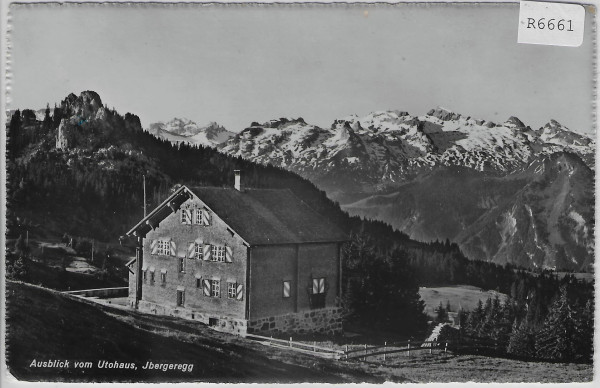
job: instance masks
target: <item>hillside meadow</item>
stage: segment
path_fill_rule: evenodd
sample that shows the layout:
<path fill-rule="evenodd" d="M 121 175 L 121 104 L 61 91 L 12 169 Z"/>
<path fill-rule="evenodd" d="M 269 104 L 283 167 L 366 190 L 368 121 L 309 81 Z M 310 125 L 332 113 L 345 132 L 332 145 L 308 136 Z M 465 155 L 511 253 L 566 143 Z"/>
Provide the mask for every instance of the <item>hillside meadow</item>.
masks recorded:
<path fill-rule="evenodd" d="M 92 382 L 176 382 L 180 381 L 268 383 L 316 382 L 339 383 L 358 382 L 381 383 L 385 381 L 402 382 L 577 382 L 592 381 L 593 365 L 518 361 L 500 358 L 424 351 L 412 353 L 411 358 L 401 354 L 389 356 L 385 362 L 380 358 L 351 362 L 322 359 L 281 349 L 271 348 L 239 337 L 213 331 L 204 325 L 175 318 L 148 315 L 82 302 L 45 288 L 9 281 L 7 285 L 7 361 L 9 372 L 19 380 L 33 381 Z M 40 361 L 57 360 L 91 361 L 94 367 L 86 369 L 31 368 L 32 360 Z M 147 361 L 166 363 L 194 363 L 192 372 L 141 370 Z M 138 368 L 134 370 L 99 369 L 97 363 L 102 360 L 135 363 Z"/>
<path fill-rule="evenodd" d="M 436 287 L 419 287 L 419 293 L 422 299 L 426 303 L 425 311 L 429 316 L 434 316 L 434 310 L 439 306 L 440 302 L 446 309 L 446 303 L 450 304 L 452 312 L 458 312 L 461 308 L 467 311 L 473 310 L 477 306 L 479 299 L 484 303 L 489 298 L 494 299 L 497 295 L 503 303 L 507 297 L 506 295 L 492 290 L 483 290 L 475 286 L 463 285 L 456 286 Z"/>

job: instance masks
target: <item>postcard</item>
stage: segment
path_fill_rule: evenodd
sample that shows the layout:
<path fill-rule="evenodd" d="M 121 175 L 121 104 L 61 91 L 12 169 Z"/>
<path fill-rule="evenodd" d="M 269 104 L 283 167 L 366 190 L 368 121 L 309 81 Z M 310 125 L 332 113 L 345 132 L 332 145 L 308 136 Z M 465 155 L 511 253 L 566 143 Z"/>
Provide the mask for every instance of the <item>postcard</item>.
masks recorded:
<path fill-rule="evenodd" d="M 596 129 L 596 5 L 522 1 L 497 3 L 303 3 L 11 2 L 3 5 L 5 41 L 4 192 L 4 383 L 267 383 L 560 383 L 593 382 Z"/>

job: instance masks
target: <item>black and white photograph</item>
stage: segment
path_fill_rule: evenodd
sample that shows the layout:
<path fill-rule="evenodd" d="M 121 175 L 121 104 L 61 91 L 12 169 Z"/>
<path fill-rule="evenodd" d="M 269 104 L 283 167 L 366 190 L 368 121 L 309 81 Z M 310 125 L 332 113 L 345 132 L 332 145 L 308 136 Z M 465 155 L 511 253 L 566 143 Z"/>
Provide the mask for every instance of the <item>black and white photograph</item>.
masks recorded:
<path fill-rule="evenodd" d="M 594 383 L 597 4 L 522 2 L 273 3 L 25 2 L 2 3 L 3 132 L 2 147 L 3 252 L 2 385 L 28 383 L 370 383 Z"/>

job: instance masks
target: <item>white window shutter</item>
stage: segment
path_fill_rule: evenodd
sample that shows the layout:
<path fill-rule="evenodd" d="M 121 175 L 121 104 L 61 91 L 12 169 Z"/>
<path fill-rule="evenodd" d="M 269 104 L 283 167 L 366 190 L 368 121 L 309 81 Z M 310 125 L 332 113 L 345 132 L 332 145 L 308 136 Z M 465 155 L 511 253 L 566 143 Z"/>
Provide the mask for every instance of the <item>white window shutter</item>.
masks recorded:
<path fill-rule="evenodd" d="M 186 224 L 191 225 L 192 223 L 192 213 L 190 209 L 187 209 L 185 210 L 187 219 L 186 220 Z"/>
<path fill-rule="evenodd" d="M 225 249 L 226 249 L 225 260 L 227 263 L 231 263 L 233 259 L 232 247 L 228 246 L 226 246 Z"/>
<path fill-rule="evenodd" d="M 211 287 L 210 280 L 208 279 L 203 279 L 202 284 L 203 282 L 203 292 L 204 296 L 210 296 L 211 294 Z"/>
<path fill-rule="evenodd" d="M 206 210 L 205 209 L 202 213 L 202 217 L 203 225 L 208 226 L 210 225 L 211 218 L 210 213 Z"/>
<path fill-rule="evenodd" d="M 158 240 L 152 240 L 151 243 L 150 247 L 151 253 L 152 254 L 154 255 L 157 254 L 158 248 Z"/>
<path fill-rule="evenodd" d="M 171 240 L 170 243 L 170 252 L 171 256 L 176 256 L 176 246 L 175 242 Z"/>
<path fill-rule="evenodd" d="M 236 299 L 239 300 L 243 300 L 243 285 L 241 284 L 237 284 L 236 295 Z"/>
<path fill-rule="evenodd" d="M 194 258 L 195 254 L 195 242 L 190 242 L 188 245 L 188 253 L 187 257 L 190 258 Z"/>
<path fill-rule="evenodd" d="M 319 279 L 313 279 L 313 283 L 312 292 L 314 294 L 318 294 L 319 286 Z"/>
<path fill-rule="evenodd" d="M 203 248 L 203 259 L 206 261 L 210 261 L 211 257 L 211 245 L 209 244 L 205 244 Z"/>
<path fill-rule="evenodd" d="M 319 293 L 324 293 L 325 291 L 325 280 L 326 279 L 322 278 L 320 279 L 319 280 Z"/>
<path fill-rule="evenodd" d="M 290 297 L 290 282 L 288 281 L 284 281 L 283 284 L 283 297 L 288 298 L 286 297 Z"/>

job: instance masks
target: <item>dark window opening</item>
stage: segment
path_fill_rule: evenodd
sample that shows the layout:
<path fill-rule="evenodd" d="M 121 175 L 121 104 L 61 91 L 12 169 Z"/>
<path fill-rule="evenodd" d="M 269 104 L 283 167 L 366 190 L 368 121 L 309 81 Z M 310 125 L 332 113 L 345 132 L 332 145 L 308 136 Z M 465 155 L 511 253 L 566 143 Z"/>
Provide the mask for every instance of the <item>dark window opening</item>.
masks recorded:
<path fill-rule="evenodd" d="M 183 306 L 184 304 L 184 297 L 185 299 L 184 291 L 178 290 L 177 293 L 177 306 Z"/>

